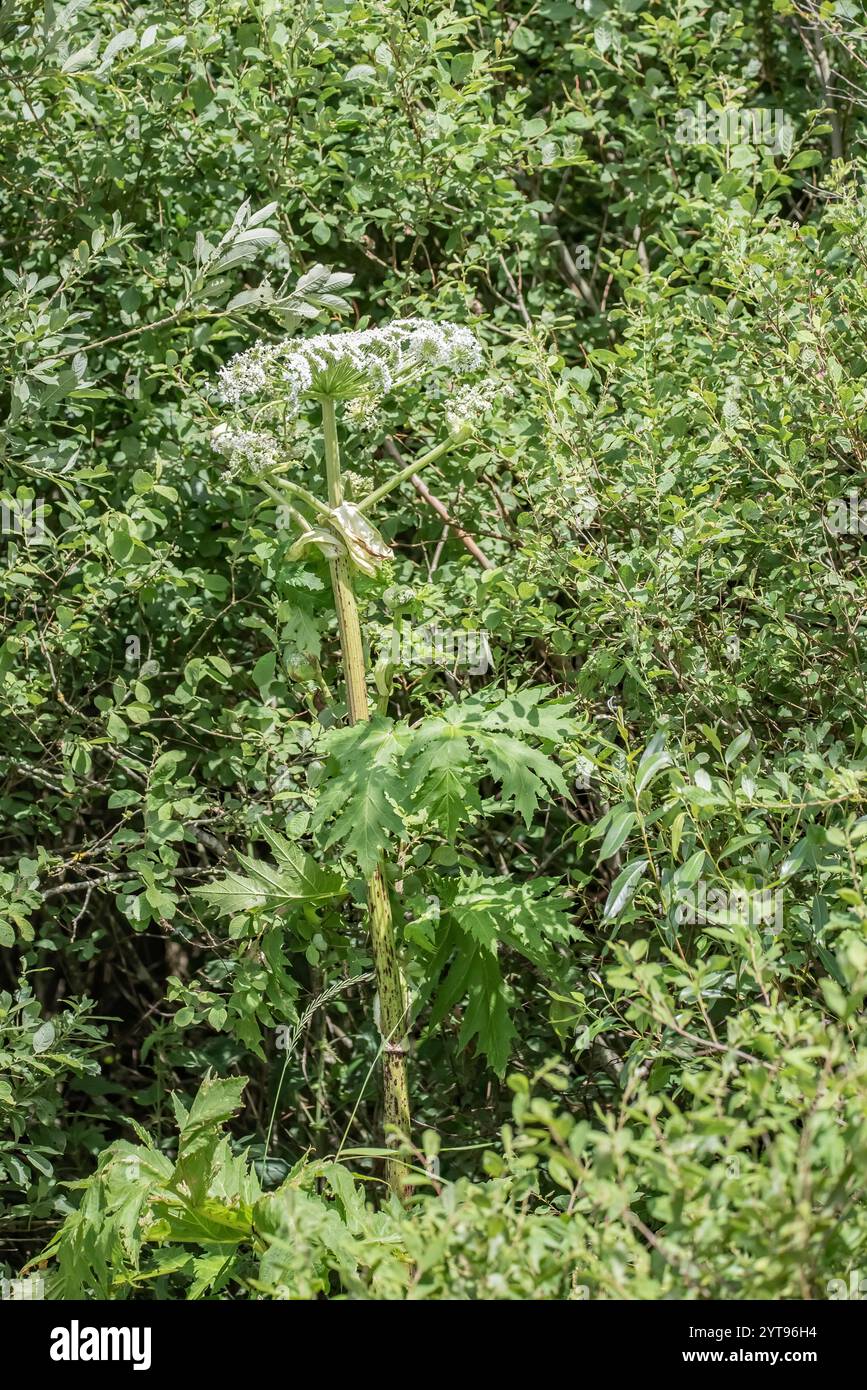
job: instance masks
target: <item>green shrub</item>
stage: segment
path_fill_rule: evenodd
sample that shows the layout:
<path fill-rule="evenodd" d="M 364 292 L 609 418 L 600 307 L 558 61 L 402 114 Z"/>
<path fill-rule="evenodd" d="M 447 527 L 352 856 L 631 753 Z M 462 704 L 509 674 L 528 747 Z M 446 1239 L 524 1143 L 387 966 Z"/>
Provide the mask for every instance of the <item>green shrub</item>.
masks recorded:
<path fill-rule="evenodd" d="M 864 577 L 867 263 L 860 52 L 867 32 L 851 6 L 662 4 L 387 0 L 38 5 L 0 6 L 0 408 L 0 815 L 1 1262 L 13 1274 L 49 1248 L 52 1292 L 123 1297 L 820 1297 L 862 1259 L 865 788 Z M 327 561 L 314 547 L 295 553 L 285 508 L 212 448 L 220 368 L 254 343 L 417 317 L 469 326 L 484 348 L 487 382 L 463 441 L 377 511 L 384 563 L 356 578 L 372 722 L 350 728 Z M 411 1162 L 420 1180 L 405 1211 L 383 1195 L 382 1017 L 371 1007 L 365 881 L 382 852 L 410 1010 Z M 446 376 L 346 410 L 339 421 L 347 499 L 357 500 L 440 440 L 452 390 Z M 326 462 L 317 421 L 305 410 L 279 434 L 286 479 L 324 497 Z M 193 1239 L 184 1203 L 211 1225 Z"/>

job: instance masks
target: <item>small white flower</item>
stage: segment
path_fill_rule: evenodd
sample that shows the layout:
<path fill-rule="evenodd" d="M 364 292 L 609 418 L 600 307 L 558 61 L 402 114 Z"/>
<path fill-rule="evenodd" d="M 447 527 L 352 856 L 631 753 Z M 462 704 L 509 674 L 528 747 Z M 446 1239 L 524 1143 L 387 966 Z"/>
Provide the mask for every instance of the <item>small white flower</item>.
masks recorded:
<path fill-rule="evenodd" d="M 372 431 L 378 426 L 378 415 L 377 411 L 379 404 L 378 398 L 371 396 L 359 396 L 349 402 L 346 413 L 348 417 L 356 427 L 364 431 Z"/>
<path fill-rule="evenodd" d="M 211 432 L 211 446 L 218 452 L 229 458 L 234 465 L 241 466 L 247 471 L 257 474 L 267 472 L 280 461 L 280 446 L 275 436 L 267 431 L 241 430 L 224 423 L 219 425 Z"/>
<path fill-rule="evenodd" d="M 492 392 L 492 383 L 484 381 L 477 385 L 464 387 L 455 394 L 446 409 L 446 418 L 450 429 L 454 434 L 465 425 L 472 423 L 489 412 L 493 405 Z"/>

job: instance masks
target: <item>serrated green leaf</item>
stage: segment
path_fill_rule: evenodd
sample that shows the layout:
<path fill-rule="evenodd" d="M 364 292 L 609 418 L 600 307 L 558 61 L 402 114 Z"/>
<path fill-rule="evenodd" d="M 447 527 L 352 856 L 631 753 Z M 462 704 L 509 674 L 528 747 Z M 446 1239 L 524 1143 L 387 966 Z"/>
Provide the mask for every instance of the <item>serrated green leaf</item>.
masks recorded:
<path fill-rule="evenodd" d="M 279 860 L 276 867 L 262 860 L 243 855 L 238 856 L 239 863 L 248 872 L 246 877 L 231 871 L 216 882 L 195 888 L 192 893 L 210 903 L 221 916 L 231 916 L 251 910 L 281 910 L 303 903 L 319 903 L 332 900 L 342 893 L 344 886 L 342 877 L 336 869 L 323 867 L 314 858 L 263 825 L 262 833 Z"/>

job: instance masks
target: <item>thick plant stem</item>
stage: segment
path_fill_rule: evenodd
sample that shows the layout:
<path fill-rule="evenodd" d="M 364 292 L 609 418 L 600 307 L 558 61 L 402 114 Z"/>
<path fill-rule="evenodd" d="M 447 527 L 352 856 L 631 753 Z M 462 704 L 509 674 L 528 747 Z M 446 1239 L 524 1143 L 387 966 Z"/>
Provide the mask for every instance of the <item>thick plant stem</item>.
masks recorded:
<path fill-rule="evenodd" d="M 380 1029 L 383 1039 L 383 1079 L 384 1113 L 388 1143 L 392 1130 L 407 1137 L 411 1128 L 405 1045 L 407 992 L 398 957 L 384 866 L 380 864 L 368 880 L 367 889 L 372 951 L 380 1004 Z M 347 706 L 351 723 L 366 722 L 370 718 L 362 637 L 352 573 L 348 559 L 342 557 L 329 562 L 338 623 L 347 693 Z M 333 508 L 342 502 L 340 463 L 334 402 L 325 399 L 322 408 L 329 506 Z M 406 1195 L 406 1167 L 401 1161 L 388 1159 L 386 1163 L 386 1177 L 390 1189 L 402 1197 Z"/>

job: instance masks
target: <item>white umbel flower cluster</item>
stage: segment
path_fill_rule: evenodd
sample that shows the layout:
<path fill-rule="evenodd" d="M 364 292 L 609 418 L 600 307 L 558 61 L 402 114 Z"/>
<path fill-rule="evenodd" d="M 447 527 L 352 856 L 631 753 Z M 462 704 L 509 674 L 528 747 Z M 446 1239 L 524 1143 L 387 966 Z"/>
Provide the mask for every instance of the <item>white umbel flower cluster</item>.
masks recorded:
<path fill-rule="evenodd" d="M 233 358 L 219 373 L 219 389 L 222 400 L 236 406 L 244 399 L 272 392 L 289 411 L 297 411 L 305 395 L 327 395 L 348 399 L 362 395 L 382 396 L 431 367 L 444 367 L 459 375 L 476 370 L 483 360 L 480 345 L 469 328 L 449 322 L 435 322 L 414 318 L 394 321 L 381 328 L 318 335 L 305 339 L 290 338 L 275 344 L 259 344 Z"/>
<path fill-rule="evenodd" d="M 233 463 L 254 474 L 265 473 L 274 467 L 280 460 L 278 439 L 268 431 L 231 428 L 229 424 L 222 423 L 211 432 L 211 444 L 216 451 L 231 459 Z"/>
<path fill-rule="evenodd" d="M 446 419 L 450 429 L 454 434 L 466 424 L 471 424 L 489 412 L 493 404 L 491 382 L 484 381 L 476 385 L 466 386 L 457 391 L 446 407 Z"/>

